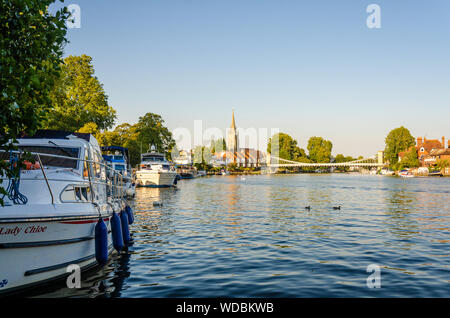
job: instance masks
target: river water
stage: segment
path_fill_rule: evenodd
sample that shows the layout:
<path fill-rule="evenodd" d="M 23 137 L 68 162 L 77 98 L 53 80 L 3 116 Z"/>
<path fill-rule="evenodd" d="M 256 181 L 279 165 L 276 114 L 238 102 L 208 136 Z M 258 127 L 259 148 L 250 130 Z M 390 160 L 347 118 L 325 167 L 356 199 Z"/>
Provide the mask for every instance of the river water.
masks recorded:
<path fill-rule="evenodd" d="M 67 289 L 62 282 L 34 291 L 33 296 L 60 297 L 308 297 L 450 297 L 450 178 L 404 178 L 368 175 L 333 174 L 302 174 L 298 175 L 216 176 L 179 181 L 177 189 L 160 189 L 140 188 L 132 205 L 135 212 L 135 222 L 131 227 L 135 242 L 128 252 L 116 257 L 103 269 L 83 273 L 82 289 Z M 372 264 L 379 266 L 380 288 L 368 288 L 367 277 L 378 273 L 366 270 Z M 163 207 L 153 207 L 153 201 L 162 201 Z M 333 206 L 342 206 L 336 211 Z"/>

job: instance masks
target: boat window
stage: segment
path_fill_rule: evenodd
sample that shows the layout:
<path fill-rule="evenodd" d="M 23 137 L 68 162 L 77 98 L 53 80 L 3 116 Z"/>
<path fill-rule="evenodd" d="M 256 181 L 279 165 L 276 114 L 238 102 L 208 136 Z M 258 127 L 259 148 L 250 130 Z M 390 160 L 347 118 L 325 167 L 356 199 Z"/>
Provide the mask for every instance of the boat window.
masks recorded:
<path fill-rule="evenodd" d="M 125 165 L 120 164 L 116 164 L 115 166 L 115 170 L 122 171 L 126 170 L 125 169 Z"/>
<path fill-rule="evenodd" d="M 74 158 L 78 158 L 80 150 L 79 148 L 63 147 L 41 146 L 19 146 L 19 149 L 25 151 L 39 153 L 50 154 L 60 156 L 70 157 Z M 40 155 L 43 166 L 46 167 L 46 166 L 57 167 L 70 168 L 77 169 L 78 165 L 78 161 L 69 159 L 62 158 L 58 158 Z"/>
<path fill-rule="evenodd" d="M 61 202 L 88 202 L 90 197 L 90 190 L 89 186 L 83 186 L 85 185 L 80 186 L 68 185 L 62 192 L 60 196 Z"/>
<path fill-rule="evenodd" d="M 163 157 L 159 156 L 143 156 L 143 161 L 163 161 Z"/>
<path fill-rule="evenodd" d="M 102 176 L 101 171 L 101 167 L 100 163 L 102 162 L 101 155 L 98 154 L 97 151 L 93 151 L 93 158 L 94 164 L 93 162 L 94 177 L 98 179 L 100 179 Z"/>

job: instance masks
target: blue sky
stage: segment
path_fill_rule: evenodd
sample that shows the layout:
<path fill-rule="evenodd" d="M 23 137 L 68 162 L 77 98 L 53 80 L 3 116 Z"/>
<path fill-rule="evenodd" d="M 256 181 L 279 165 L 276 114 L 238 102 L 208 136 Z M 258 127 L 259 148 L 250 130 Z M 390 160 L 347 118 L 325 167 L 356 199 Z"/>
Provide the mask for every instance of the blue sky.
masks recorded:
<path fill-rule="evenodd" d="M 135 123 L 140 115 L 150 112 L 161 114 L 170 129 L 184 127 L 193 130 L 194 120 L 202 119 L 204 128 L 217 127 L 225 130 L 231 123 L 231 110 L 235 109 L 237 126 L 245 128 L 254 127 L 278 128 L 296 138 L 304 148 L 310 136 L 321 136 L 333 142 L 333 153 L 371 156 L 384 147 L 384 138 L 391 129 L 404 125 L 415 137 L 420 135 L 429 138 L 450 137 L 450 0 L 419 1 L 409 0 L 370 1 L 350 0 L 333 1 L 243 0 L 143 0 L 124 1 L 75 0 L 64 4 L 78 4 L 81 9 L 81 28 L 68 30 L 69 43 L 65 49 L 65 55 L 92 55 L 96 74 L 109 97 L 109 104 L 118 111 L 118 123 Z M 366 7 L 373 2 L 381 7 L 381 29 L 368 29 Z"/>

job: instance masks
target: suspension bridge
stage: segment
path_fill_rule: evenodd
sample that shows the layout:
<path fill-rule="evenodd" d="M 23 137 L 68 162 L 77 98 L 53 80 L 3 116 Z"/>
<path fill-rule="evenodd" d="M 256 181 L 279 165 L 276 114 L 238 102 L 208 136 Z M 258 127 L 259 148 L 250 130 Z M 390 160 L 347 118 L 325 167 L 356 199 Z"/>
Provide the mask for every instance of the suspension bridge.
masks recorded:
<path fill-rule="evenodd" d="M 266 161 L 267 163 L 267 167 L 271 168 L 292 167 L 311 167 L 318 168 L 323 167 L 327 168 L 334 167 L 359 167 L 364 168 L 383 167 L 387 165 L 382 162 L 373 158 L 365 158 L 352 161 L 344 162 L 316 163 L 298 162 L 284 159 L 273 156 L 268 155 Z"/>

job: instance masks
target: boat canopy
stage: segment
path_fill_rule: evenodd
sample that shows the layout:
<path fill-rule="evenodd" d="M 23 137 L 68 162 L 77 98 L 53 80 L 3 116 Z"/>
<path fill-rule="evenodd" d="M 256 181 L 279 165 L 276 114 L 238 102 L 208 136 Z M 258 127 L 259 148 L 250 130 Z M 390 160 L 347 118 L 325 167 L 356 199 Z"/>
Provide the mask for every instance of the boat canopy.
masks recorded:
<path fill-rule="evenodd" d="M 58 130 L 37 130 L 35 134 L 32 136 L 28 136 L 20 137 L 20 139 L 70 139 L 67 137 L 71 136 L 75 136 L 83 139 L 87 141 L 87 142 L 91 142 L 91 137 L 94 137 L 89 133 L 83 133 L 73 132 Z"/>
<path fill-rule="evenodd" d="M 105 161 L 108 161 L 114 163 L 126 163 L 129 159 L 129 155 L 128 148 L 126 148 L 119 146 L 103 146 L 102 148 L 101 146 L 102 154 L 102 155 Z M 118 155 L 117 152 L 121 153 L 121 155 Z"/>

